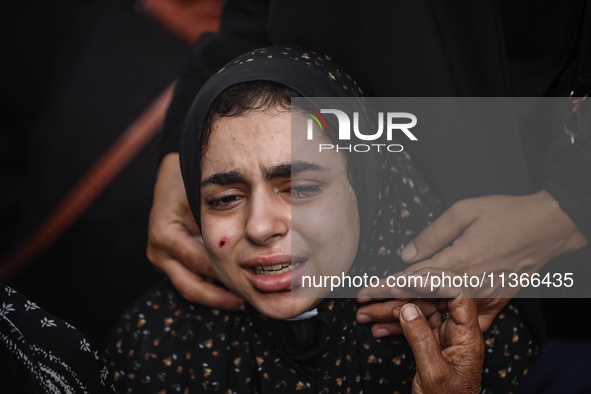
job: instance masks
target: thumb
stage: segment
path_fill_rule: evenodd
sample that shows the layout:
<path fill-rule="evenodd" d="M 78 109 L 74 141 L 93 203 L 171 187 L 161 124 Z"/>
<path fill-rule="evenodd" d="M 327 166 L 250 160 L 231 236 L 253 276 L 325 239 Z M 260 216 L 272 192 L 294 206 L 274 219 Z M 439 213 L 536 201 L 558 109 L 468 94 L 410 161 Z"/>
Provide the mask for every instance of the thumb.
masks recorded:
<path fill-rule="evenodd" d="M 462 234 L 467 227 L 474 221 L 475 217 L 467 212 L 466 202 L 460 202 L 455 204 L 445 212 L 429 226 L 424 229 L 417 237 L 404 248 L 401 254 L 402 260 L 407 263 L 413 263 L 421 261 L 432 256 L 449 245 Z"/>
<path fill-rule="evenodd" d="M 400 323 L 404 334 L 413 352 L 417 368 L 417 374 L 421 376 L 433 378 L 441 378 L 447 375 L 449 368 L 441 353 L 440 346 L 435 337 L 430 325 L 418 307 L 411 303 L 408 303 L 403 306 L 400 312 Z"/>

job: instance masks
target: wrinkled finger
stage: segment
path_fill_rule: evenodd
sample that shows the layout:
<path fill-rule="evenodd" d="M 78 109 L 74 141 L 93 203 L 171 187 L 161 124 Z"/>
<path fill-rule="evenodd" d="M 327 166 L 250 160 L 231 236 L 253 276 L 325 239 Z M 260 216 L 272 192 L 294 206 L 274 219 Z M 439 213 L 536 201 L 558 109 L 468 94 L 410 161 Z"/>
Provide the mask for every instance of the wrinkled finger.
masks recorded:
<path fill-rule="evenodd" d="M 442 356 L 440 347 L 431 327 L 427 320 L 418 307 L 411 303 L 403 306 L 400 313 L 400 323 L 404 334 L 408 342 L 412 349 L 417 367 L 417 374 L 423 376 L 436 379 L 438 381 L 443 381 L 449 376 L 453 375 L 453 371 L 450 366 L 446 363 Z"/>
<path fill-rule="evenodd" d="M 475 299 L 471 298 L 461 297 L 457 297 L 459 298 L 449 299 L 447 303 L 449 312 L 450 312 L 453 319 L 456 324 L 470 327 L 477 324 L 477 304 Z"/>
<path fill-rule="evenodd" d="M 470 358 L 479 354 L 483 346 L 483 340 L 481 331 L 478 320 L 477 309 L 477 305 L 475 299 L 467 298 L 457 298 L 448 301 L 449 312 L 451 313 L 450 321 L 455 325 L 455 335 L 445 335 L 441 337 L 441 345 L 444 349 L 449 347 L 456 346 L 466 349 L 471 353 Z"/>
<path fill-rule="evenodd" d="M 369 305 L 364 306 L 358 309 L 357 314 L 357 320 L 359 323 L 380 322 L 392 322 L 394 319 L 392 312 L 394 308 L 401 306 L 408 301 L 402 300 L 389 300 L 387 301 L 379 302 Z"/>
<path fill-rule="evenodd" d="M 390 316 L 382 318 L 372 326 L 372 333 L 374 337 L 379 338 L 392 335 L 399 335 L 403 333 L 401 325 L 399 321 L 402 308 L 410 301 L 404 301 L 398 300 L 390 304 L 394 306 L 390 311 Z M 441 315 L 437 308 L 437 300 L 416 299 L 411 302 L 416 306 L 421 309 L 423 315 L 427 318 L 430 325 L 433 328 L 441 325 L 440 317 Z M 368 316 L 374 317 L 373 312 L 368 312 Z M 379 312 L 384 313 L 381 309 Z"/>
<path fill-rule="evenodd" d="M 415 299 L 410 302 L 420 309 L 432 328 L 438 327 L 441 323 L 441 312 L 439 309 L 439 300 L 431 299 Z M 394 308 L 392 311 L 393 317 L 398 320 L 400 319 L 400 313 L 404 305 Z"/>
<path fill-rule="evenodd" d="M 458 379 L 462 382 L 462 386 L 467 387 L 472 387 L 472 391 L 479 392 L 482 368 L 484 357 L 484 341 L 478 324 L 476 303 L 474 299 L 466 298 L 456 298 L 458 299 L 449 300 L 448 305 L 451 316 L 442 326 L 443 331 L 440 336 L 440 344 L 446 356 L 457 374 Z"/>

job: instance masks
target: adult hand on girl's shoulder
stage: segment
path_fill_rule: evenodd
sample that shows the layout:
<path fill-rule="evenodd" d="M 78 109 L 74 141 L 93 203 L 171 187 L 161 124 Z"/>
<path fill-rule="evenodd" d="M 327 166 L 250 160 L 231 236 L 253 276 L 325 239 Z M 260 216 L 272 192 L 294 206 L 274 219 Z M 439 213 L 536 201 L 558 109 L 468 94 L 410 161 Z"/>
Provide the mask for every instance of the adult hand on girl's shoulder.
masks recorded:
<path fill-rule="evenodd" d="M 403 261 L 413 265 L 407 271 L 415 271 L 425 267 L 435 267 L 473 276 L 484 277 L 485 282 L 475 289 L 482 329 L 487 330 L 496 315 L 519 289 L 506 286 L 502 288 L 500 280 L 493 281 L 494 287 L 490 282 L 490 277 L 502 273 L 532 274 L 538 271 L 552 258 L 578 250 L 586 245 L 587 241 L 571 219 L 560 207 L 558 202 L 545 190 L 528 196 L 488 196 L 463 200 L 456 203 L 445 212 L 430 226 L 421 232 L 402 252 Z"/>
<path fill-rule="evenodd" d="M 500 279 L 493 281 L 494 287 L 490 282 L 490 276 L 511 272 L 531 274 L 538 271 L 550 259 L 582 248 L 588 243 L 573 222 L 549 193 L 544 191 L 528 196 L 489 196 L 464 200 L 455 204 L 415 238 L 402 252 L 402 259 L 411 265 L 405 274 L 416 273 L 429 267 L 448 272 L 454 271 L 461 276 L 465 274 L 485 279 L 483 284 L 474 288 L 478 306 L 478 321 L 483 332 L 489 328 L 495 318 L 520 288 L 506 286 L 502 288 Z M 409 300 L 410 296 L 401 300 L 391 300 L 364 306 L 358 310 L 358 321 L 365 323 L 373 322 L 372 332 L 381 336 L 401 334 L 399 321 L 392 321 L 391 310 Z M 360 298 L 373 299 L 400 298 L 399 289 L 386 287 L 376 289 L 384 294 L 376 294 L 376 290 L 365 289 L 360 292 Z"/>
<path fill-rule="evenodd" d="M 420 308 L 411 303 L 407 303 L 402 306 L 391 311 L 394 317 L 400 320 L 401 327 L 412 349 L 417 368 L 413 383 L 413 393 L 479 393 L 484 355 L 484 341 L 478 325 L 476 303 L 473 298 L 453 298 L 439 301 L 446 304 L 445 318 L 438 317 L 440 322 L 436 324 L 427 320 Z"/>
<path fill-rule="evenodd" d="M 363 288 L 358 295 L 358 300 L 362 305 L 358 308 L 356 319 L 358 323 L 373 323 L 371 330 L 374 337 L 379 338 L 394 335 L 401 335 L 403 331 L 396 311 L 409 302 L 420 308 L 422 313 L 434 327 L 438 327 L 441 314 L 443 299 L 454 298 L 462 294 L 468 294 L 472 297 L 474 293 L 474 289 L 467 286 L 450 287 L 446 281 L 435 282 L 432 278 L 440 278 L 446 275 L 451 277 L 460 275 L 455 272 L 434 267 L 425 267 L 413 272 L 400 272 L 380 281 L 378 286 Z M 503 309 L 510 299 L 491 298 L 476 300 L 478 308 L 476 318 L 483 333 L 487 330 L 498 313 Z M 392 283 L 405 283 L 404 287 L 392 286 Z"/>
<path fill-rule="evenodd" d="M 174 286 L 185 299 L 211 307 L 232 310 L 238 310 L 244 305 L 244 301 L 229 291 L 212 283 L 208 278 L 215 278 L 215 274 L 210 265 L 206 250 L 202 243 L 195 238 L 199 235 L 199 230 L 191 213 L 181 175 L 178 153 L 170 153 L 164 157 L 160 165 L 154 191 L 153 203 L 150 215 L 147 254 L 148 258 L 156 268 L 168 276 Z"/>
<path fill-rule="evenodd" d="M 411 301 L 422 310 L 423 314 L 430 317 L 436 310 L 435 305 L 431 299 L 417 299 L 415 295 L 407 294 L 402 296 L 396 293 L 392 294 L 391 289 L 387 289 L 387 294 L 377 294 L 374 292 L 366 292 L 360 293 L 359 301 L 363 303 L 370 301 L 380 301 L 362 306 L 357 311 L 357 321 L 362 324 L 369 323 L 373 323 L 371 330 L 374 337 L 379 338 L 394 335 L 399 335 L 403 333 L 399 319 L 393 317 L 392 313 L 393 309 L 398 309 L 403 305 Z M 486 299 L 477 299 L 478 310 L 477 319 L 483 333 L 488 329 L 496 316 L 507 304 L 511 300 L 508 298 L 490 298 Z M 386 299 L 399 296 L 393 299 Z"/>

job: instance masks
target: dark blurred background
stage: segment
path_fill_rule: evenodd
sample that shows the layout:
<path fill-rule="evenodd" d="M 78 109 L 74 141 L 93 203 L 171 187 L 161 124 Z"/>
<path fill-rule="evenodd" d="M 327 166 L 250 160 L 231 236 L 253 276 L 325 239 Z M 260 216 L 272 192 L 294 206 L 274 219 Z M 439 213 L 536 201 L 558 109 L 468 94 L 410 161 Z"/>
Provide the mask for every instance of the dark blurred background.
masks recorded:
<path fill-rule="evenodd" d="M 175 78 L 185 56 L 202 30 L 217 29 L 222 0 L 127 1 L 117 0 L 83 1 L 57 0 L 2 2 L 0 20 L 3 53 L 0 92 L 2 103 L 0 121 L 0 178 L 2 182 L 0 197 L 0 254 L 4 254 L 35 227 L 111 144 Z M 138 154 L 83 216 L 37 261 L 23 275 L 8 284 L 50 312 L 66 320 L 89 335 L 100 348 L 106 340 L 110 329 L 124 309 L 160 278 L 145 256 L 148 217 L 158 161 L 156 137 Z"/>

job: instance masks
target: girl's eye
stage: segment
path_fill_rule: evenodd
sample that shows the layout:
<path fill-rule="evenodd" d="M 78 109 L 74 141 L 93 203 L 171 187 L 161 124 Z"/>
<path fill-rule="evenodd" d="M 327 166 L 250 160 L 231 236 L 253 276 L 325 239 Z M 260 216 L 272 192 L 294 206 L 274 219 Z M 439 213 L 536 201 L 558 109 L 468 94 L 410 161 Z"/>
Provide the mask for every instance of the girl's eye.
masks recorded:
<path fill-rule="evenodd" d="M 211 201 L 207 201 L 208 205 L 208 210 L 213 209 L 223 209 L 235 204 L 238 201 L 242 198 L 241 196 L 233 195 L 228 195 L 230 196 L 225 196 L 215 199 Z"/>
<path fill-rule="evenodd" d="M 320 186 L 309 185 L 293 186 L 290 189 L 291 197 L 294 198 L 302 198 L 311 197 L 317 195 L 320 191 Z"/>

